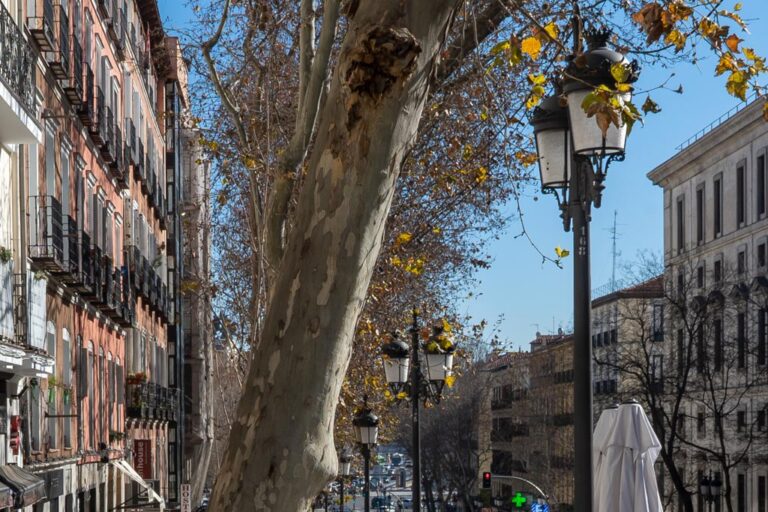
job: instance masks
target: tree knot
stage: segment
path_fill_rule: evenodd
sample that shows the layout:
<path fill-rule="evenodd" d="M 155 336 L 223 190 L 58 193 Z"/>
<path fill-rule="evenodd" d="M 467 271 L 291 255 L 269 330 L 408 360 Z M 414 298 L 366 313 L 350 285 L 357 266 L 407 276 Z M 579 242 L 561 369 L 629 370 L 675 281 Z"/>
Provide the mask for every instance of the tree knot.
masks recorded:
<path fill-rule="evenodd" d="M 403 83 L 414 70 L 417 58 L 421 50 L 419 43 L 410 31 L 404 28 L 374 26 L 361 33 L 353 45 L 342 72 L 346 92 L 347 130 L 351 129 L 362 116 L 362 108 L 375 106 L 387 92 L 391 90 L 395 83 Z"/>

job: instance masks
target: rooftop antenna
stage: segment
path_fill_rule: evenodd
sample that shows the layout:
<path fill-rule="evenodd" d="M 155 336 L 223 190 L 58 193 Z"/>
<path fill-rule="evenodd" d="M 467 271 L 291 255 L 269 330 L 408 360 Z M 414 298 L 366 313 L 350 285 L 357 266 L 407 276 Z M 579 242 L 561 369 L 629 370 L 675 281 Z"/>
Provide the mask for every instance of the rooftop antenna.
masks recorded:
<path fill-rule="evenodd" d="M 610 229 L 612 242 L 612 263 L 611 286 L 611 292 L 616 291 L 617 287 L 616 278 L 616 274 L 617 258 L 620 253 L 617 248 L 617 240 L 620 235 L 617 230 L 617 210 L 614 210 L 614 220 L 612 228 Z"/>

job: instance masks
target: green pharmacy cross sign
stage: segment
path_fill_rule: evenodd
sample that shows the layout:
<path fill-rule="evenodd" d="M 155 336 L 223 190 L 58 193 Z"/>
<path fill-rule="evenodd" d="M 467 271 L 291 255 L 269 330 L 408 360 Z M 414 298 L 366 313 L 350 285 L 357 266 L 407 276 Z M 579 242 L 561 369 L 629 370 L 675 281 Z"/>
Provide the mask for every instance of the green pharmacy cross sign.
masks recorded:
<path fill-rule="evenodd" d="M 515 506 L 515 508 L 519 509 L 523 508 L 524 504 L 527 502 L 527 498 L 524 496 L 519 492 L 517 492 L 515 496 L 510 500 Z"/>

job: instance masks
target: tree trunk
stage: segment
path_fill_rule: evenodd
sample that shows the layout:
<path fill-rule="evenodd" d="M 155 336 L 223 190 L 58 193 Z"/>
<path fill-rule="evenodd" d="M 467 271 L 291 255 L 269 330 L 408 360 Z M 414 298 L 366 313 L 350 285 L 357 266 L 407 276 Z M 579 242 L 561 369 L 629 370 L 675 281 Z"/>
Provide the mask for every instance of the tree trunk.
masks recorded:
<path fill-rule="evenodd" d="M 248 511 L 304 511 L 321 488 L 336 474 L 337 456 L 333 440 L 334 413 L 351 352 L 353 334 L 379 250 L 400 164 L 415 136 L 428 90 L 428 80 L 457 0 L 420 0 L 414 3 L 397 0 L 360 0 L 349 24 L 326 102 L 317 124 L 317 138 L 280 268 L 276 276 L 260 340 L 245 384 L 211 502 L 211 512 Z"/>

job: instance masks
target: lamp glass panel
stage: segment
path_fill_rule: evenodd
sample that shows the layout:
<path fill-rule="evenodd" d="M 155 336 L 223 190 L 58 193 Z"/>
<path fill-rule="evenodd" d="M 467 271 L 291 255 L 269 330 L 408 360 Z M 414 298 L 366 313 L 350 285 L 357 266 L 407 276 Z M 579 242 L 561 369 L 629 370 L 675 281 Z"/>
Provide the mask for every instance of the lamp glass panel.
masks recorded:
<path fill-rule="evenodd" d="M 370 445 L 376 444 L 378 432 L 378 427 L 376 426 L 374 427 L 359 427 L 360 437 L 359 441 L 363 444 Z"/>
<path fill-rule="evenodd" d="M 444 381 L 446 377 L 452 374 L 453 354 L 426 354 L 427 370 L 427 375 L 430 381 Z"/>
<path fill-rule="evenodd" d="M 552 129 L 540 131 L 536 135 L 536 140 L 542 189 L 563 188 L 567 186 L 570 173 L 570 138 L 567 130 Z"/>
<path fill-rule="evenodd" d="M 391 358 L 385 357 L 383 360 L 386 380 L 388 384 L 402 383 L 407 382 L 410 362 L 409 358 Z"/>
<path fill-rule="evenodd" d="M 711 494 L 716 497 L 720 495 L 721 493 L 721 483 L 719 480 L 715 480 L 711 482 L 710 486 Z"/>
<path fill-rule="evenodd" d="M 708 483 L 701 483 L 700 486 L 700 494 L 703 496 L 708 496 L 710 491 L 710 487 Z"/>
<path fill-rule="evenodd" d="M 351 462 L 343 462 L 340 464 L 341 468 L 341 475 L 344 476 L 350 476 L 351 474 Z"/>
<path fill-rule="evenodd" d="M 620 119 L 618 127 L 611 122 L 604 138 L 595 116 L 589 118 L 582 107 L 583 99 L 591 92 L 589 88 L 568 93 L 567 97 L 574 152 L 583 155 L 606 155 L 624 152 L 626 140 L 627 126 Z M 630 100 L 631 96 L 628 92 L 620 97 L 622 104 Z"/>

